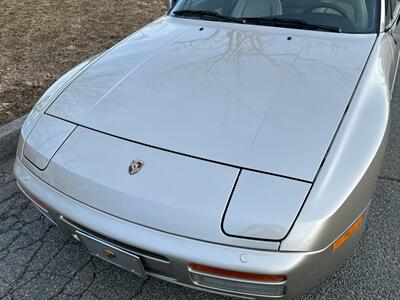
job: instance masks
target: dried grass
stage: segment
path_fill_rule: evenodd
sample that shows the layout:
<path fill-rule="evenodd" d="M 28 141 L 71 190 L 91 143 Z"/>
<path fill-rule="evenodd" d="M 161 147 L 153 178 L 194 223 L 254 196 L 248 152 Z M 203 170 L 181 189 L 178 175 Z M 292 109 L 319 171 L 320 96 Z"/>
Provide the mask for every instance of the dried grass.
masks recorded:
<path fill-rule="evenodd" d="M 85 59 L 105 50 L 126 36 L 165 13 L 165 8 L 162 0 L 17 0 L 0 0 L 0 125 L 8 122 L 28 112 L 48 86 L 69 69 Z"/>

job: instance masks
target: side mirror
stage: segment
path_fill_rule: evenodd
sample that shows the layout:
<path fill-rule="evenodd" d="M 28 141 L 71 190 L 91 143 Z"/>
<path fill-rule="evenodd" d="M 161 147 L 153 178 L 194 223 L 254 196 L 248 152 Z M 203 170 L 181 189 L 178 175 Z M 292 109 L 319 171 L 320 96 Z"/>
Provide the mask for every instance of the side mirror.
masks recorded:
<path fill-rule="evenodd" d="M 164 2 L 168 9 L 171 9 L 175 2 L 175 0 L 164 0 Z"/>

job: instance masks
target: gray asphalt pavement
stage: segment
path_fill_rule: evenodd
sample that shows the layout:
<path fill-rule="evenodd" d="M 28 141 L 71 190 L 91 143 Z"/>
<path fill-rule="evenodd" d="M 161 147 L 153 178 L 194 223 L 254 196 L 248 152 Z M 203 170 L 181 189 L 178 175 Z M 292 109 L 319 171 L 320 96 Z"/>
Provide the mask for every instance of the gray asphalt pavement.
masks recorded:
<path fill-rule="evenodd" d="M 0 158 L 0 299 L 156 299 L 227 299 L 214 295 L 195 291 L 151 278 L 145 281 L 134 275 L 103 262 L 86 254 L 82 246 L 71 238 L 64 237 L 59 230 L 42 217 L 18 189 L 12 174 L 13 157 Z M 399 94 L 397 91 L 393 106 L 392 131 L 384 165 L 377 186 L 366 233 L 354 255 L 348 262 L 319 286 L 310 291 L 302 299 L 400 299 L 400 155 L 400 111 Z"/>

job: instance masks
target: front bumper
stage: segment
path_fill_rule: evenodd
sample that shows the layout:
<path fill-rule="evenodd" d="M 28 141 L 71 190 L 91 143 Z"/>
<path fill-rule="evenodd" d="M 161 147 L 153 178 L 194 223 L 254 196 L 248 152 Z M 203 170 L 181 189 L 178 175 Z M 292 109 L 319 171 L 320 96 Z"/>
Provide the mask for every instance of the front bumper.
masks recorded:
<path fill-rule="evenodd" d="M 192 281 L 188 268 L 189 263 L 196 263 L 212 267 L 249 273 L 266 274 L 282 274 L 287 276 L 283 298 L 290 298 L 303 293 L 326 278 L 340 264 L 351 254 L 362 234 L 363 230 L 358 230 L 337 252 L 333 253 L 330 246 L 319 251 L 311 252 L 288 252 L 256 250 L 211 243 L 179 236 L 155 230 L 120 219 L 81 203 L 59 192 L 30 172 L 17 158 L 15 163 L 14 170 L 17 182 L 23 192 L 31 199 L 38 199 L 44 204 L 45 209 L 38 207 L 48 218 L 72 235 L 79 230 L 121 246 L 138 255 L 143 262 L 146 273 L 164 280 L 202 290 L 233 296 L 255 298 L 256 297 L 228 291 L 202 287 L 197 285 Z M 191 224 L 182 224 L 183 227 Z"/>

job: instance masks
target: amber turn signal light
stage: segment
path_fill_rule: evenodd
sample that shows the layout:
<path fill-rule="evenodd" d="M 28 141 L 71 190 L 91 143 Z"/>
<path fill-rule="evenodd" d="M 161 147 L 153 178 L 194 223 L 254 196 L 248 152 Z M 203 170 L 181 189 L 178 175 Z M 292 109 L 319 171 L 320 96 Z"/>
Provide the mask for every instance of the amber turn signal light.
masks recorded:
<path fill-rule="evenodd" d="M 263 282 L 283 282 L 288 278 L 284 275 L 266 275 L 249 273 L 245 273 L 241 272 L 222 269 L 210 267 L 194 263 L 190 263 L 189 266 L 190 271 L 199 272 L 199 273 L 211 275 L 233 279 L 245 280 Z"/>
<path fill-rule="evenodd" d="M 333 244 L 332 249 L 332 251 L 335 252 L 355 233 L 362 225 L 364 221 L 365 217 L 365 215 L 362 215 L 362 216 L 358 218 L 356 222 Z"/>

